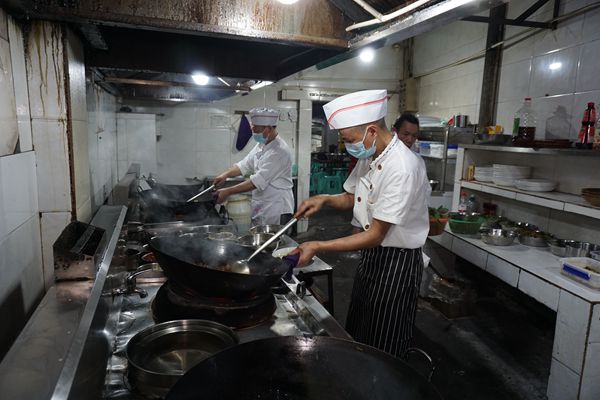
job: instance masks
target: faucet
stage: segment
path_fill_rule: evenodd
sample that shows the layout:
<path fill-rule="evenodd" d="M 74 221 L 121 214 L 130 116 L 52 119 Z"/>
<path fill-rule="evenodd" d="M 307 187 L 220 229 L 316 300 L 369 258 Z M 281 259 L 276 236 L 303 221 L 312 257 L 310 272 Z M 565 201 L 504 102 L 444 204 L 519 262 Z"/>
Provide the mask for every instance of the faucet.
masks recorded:
<path fill-rule="evenodd" d="M 117 289 L 113 291 L 113 295 L 128 295 L 136 293 L 142 298 L 147 297 L 148 293 L 144 290 L 136 287 L 136 280 L 137 276 L 145 272 L 152 270 L 156 270 L 161 269 L 157 263 L 150 263 L 138 268 L 133 272 L 129 274 L 125 280 L 125 288 Z"/>

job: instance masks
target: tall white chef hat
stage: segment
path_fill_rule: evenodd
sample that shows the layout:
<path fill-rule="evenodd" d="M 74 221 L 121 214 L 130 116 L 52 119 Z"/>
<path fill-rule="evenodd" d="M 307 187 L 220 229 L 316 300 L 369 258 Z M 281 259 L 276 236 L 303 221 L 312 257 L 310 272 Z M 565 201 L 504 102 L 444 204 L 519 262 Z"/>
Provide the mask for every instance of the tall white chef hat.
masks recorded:
<path fill-rule="evenodd" d="M 259 126 L 276 126 L 279 118 L 279 111 L 273 109 L 263 108 L 254 108 L 249 111 L 252 125 Z"/>
<path fill-rule="evenodd" d="M 332 129 L 341 129 L 361 125 L 379 120 L 385 116 L 387 112 L 387 90 L 366 90 L 348 94 L 340 97 L 324 105 L 323 107 L 328 123 Z"/>

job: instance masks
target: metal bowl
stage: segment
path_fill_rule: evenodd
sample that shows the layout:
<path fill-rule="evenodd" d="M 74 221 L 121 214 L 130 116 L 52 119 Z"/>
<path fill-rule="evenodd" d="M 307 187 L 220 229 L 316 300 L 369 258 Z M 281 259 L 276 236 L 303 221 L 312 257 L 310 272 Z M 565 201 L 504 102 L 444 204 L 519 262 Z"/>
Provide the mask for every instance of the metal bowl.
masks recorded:
<path fill-rule="evenodd" d="M 538 230 L 534 231 L 535 230 L 521 230 L 518 237 L 521 244 L 532 247 L 548 247 L 548 240 L 552 239 L 552 235 L 546 233 Z"/>
<path fill-rule="evenodd" d="M 259 225 L 251 227 L 248 231 L 252 234 L 268 233 L 272 233 L 273 234 L 277 232 L 283 228 L 283 226 L 281 225 L 276 224 L 272 224 L 270 225 Z"/>
<path fill-rule="evenodd" d="M 588 257 L 590 254 L 590 252 L 600 250 L 600 245 L 595 244 L 587 242 L 578 242 L 574 241 L 567 244 L 566 249 L 565 257 Z"/>
<path fill-rule="evenodd" d="M 498 246 L 507 246 L 512 244 L 517 235 L 514 231 L 499 229 L 482 229 L 478 232 L 480 232 L 482 241 L 487 244 Z"/>
<path fill-rule="evenodd" d="M 155 325 L 145 329 L 133 336 L 127 345 L 126 354 L 128 363 L 127 376 L 129 383 L 137 392 L 153 397 L 157 396 L 164 397 L 170 389 L 184 373 L 203 360 L 222 350 L 236 345 L 239 341 L 238 337 L 230 328 L 212 321 L 200 320 L 176 320 Z"/>
<path fill-rule="evenodd" d="M 256 234 L 251 234 L 243 236 L 237 239 L 237 243 L 243 246 L 247 247 L 251 247 L 256 249 L 259 247 L 272 237 L 275 235 L 271 233 L 258 233 Z M 271 252 L 275 250 L 279 246 L 280 238 L 271 243 L 265 250 Z"/>

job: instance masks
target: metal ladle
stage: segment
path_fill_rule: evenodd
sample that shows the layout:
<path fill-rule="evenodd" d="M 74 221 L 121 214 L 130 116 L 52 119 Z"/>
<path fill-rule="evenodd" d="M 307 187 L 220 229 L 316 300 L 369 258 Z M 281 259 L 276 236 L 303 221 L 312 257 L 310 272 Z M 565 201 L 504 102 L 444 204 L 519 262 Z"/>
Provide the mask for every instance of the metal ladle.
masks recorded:
<path fill-rule="evenodd" d="M 250 274 L 249 261 L 258 254 L 265 249 L 272 243 L 285 233 L 289 228 L 297 222 L 297 218 L 292 218 L 282 229 L 277 232 L 270 238 L 266 241 L 253 253 L 246 259 L 236 261 L 230 265 L 231 272 L 243 274 Z"/>
<path fill-rule="evenodd" d="M 194 200 L 199 197 L 215 188 L 215 186 L 214 184 L 212 185 L 206 189 L 205 189 L 199 193 L 188 199 L 186 202 L 190 202 Z"/>

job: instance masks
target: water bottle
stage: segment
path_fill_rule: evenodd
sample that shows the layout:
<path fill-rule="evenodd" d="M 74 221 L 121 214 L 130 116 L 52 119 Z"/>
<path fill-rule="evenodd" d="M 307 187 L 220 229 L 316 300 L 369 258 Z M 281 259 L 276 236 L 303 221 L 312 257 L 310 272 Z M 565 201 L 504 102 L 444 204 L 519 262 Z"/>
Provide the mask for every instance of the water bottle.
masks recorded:
<path fill-rule="evenodd" d="M 469 213 L 477 213 L 479 209 L 477 201 L 475 195 L 471 194 L 467 202 L 466 208 L 466 212 Z"/>

